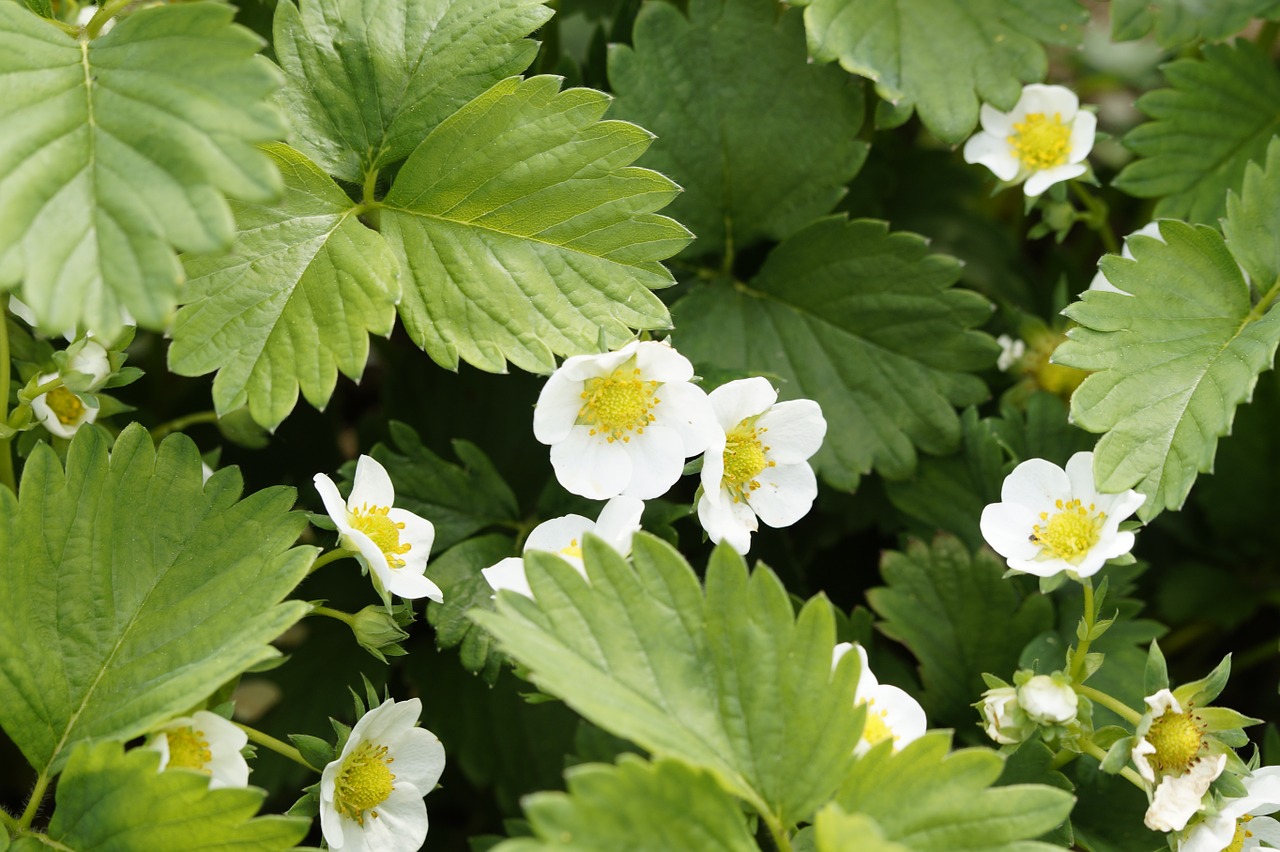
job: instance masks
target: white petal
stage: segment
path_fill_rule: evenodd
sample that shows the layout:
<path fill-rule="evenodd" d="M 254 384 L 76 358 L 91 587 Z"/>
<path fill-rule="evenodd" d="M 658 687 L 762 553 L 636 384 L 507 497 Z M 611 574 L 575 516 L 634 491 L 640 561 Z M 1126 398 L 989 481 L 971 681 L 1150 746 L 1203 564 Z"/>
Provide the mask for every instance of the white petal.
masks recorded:
<path fill-rule="evenodd" d="M 417 726 L 406 731 L 397 739 L 387 742 L 389 753 L 395 756 L 395 773 L 398 781 L 403 780 L 428 793 L 435 787 L 444 769 L 446 758 L 442 742 L 430 731 Z"/>
<path fill-rule="evenodd" d="M 1178 852 L 1223 852 L 1232 841 L 1236 828 L 1236 819 L 1214 814 L 1196 825 L 1178 847 Z"/>
<path fill-rule="evenodd" d="M 388 569 L 386 574 L 380 575 L 386 589 L 393 594 L 408 600 L 418 599 L 424 597 L 439 603 L 443 603 L 443 594 L 438 585 L 420 573 L 414 573 L 406 567 L 398 569 Z"/>
<path fill-rule="evenodd" d="M 1255 816 L 1272 813 L 1280 809 L 1280 766 L 1267 766 L 1255 770 L 1252 775 L 1244 779 L 1243 783 L 1248 793 L 1246 800 L 1250 806 L 1243 812 Z"/>
<path fill-rule="evenodd" d="M 896 686 L 881 684 L 875 688 L 871 697 L 874 703 L 868 710 L 874 709 L 888 711 L 883 719 L 894 736 L 894 749 L 898 750 L 922 736 L 927 728 L 927 718 L 920 704 L 907 693 Z"/>
<path fill-rule="evenodd" d="M 777 399 L 777 392 L 768 380 L 762 377 L 756 377 L 728 382 L 710 392 L 708 396 L 718 422 L 723 429 L 727 431 L 732 429 L 745 419 L 759 415 L 767 411 Z"/>
<path fill-rule="evenodd" d="M 566 438 L 576 421 L 583 404 L 584 383 L 580 380 L 572 380 L 565 377 L 562 371 L 557 371 L 547 381 L 540 392 L 533 414 L 533 430 L 535 437 L 540 443 L 552 445 Z"/>
<path fill-rule="evenodd" d="M 422 791 L 410 783 L 400 783 L 398 778 L 394 787 L 387 799 L 376 808 L 378 817 L 366 816 L 362 831 L 363 849 L 369 852 L 418 852 L 425 840 L 428 830 L 428 817 Z M 355 826 L 355 821 L 346 821 Z"/>
<path fill-rule="evenodd" d="M 1069 499 L 1071 492 L 1070 480 L 1063 469 L 1043 459 L 1033 458 L 1020 463 L 1004 480 L 1001 493 L 1002 502 L 1021 505 L 1037 513 L 1052 508 L 1056 499 Z"/>
<path fill-rule="evenodd" d="M 1131 752 L 1131 759 L 1138 770 L 1141 777 L 1150 783 L 1154 783 L 1155 778 L 1154 771 L 1146 755 L 1155 754 L 1156 748 L 1144 737 L 1135 744 Z"/>
<path fill-rule="evenodd" d="M 526 553 L 534 550 L 555 553 L 581 569 L 582 561 L 580 557 L 574 557 L 561 552 L 570 547 L 576 542 L 577 547 L 582 546 L 586 532 L 593 530 L 595 525 L 590 519 L 576 513 L 542 522 L 528 535 L 522 551 Z"/>
<path fill-rule="evenodd" d="M 768 458 L 782 464 L 790 464 L 806 461 L 820 449 L 827 430 L 827 424 L 818 403 L 812 400 L 802 399 L 777 403 L 757 420 L 757 427 L 767 430 L 762 436 L 763 443 L 768 447 Z"/>
<path fill-rule="evenodd" d="M 1073 91 L 1063 86 L 1039 84 L 1032 84 L 1025 86 L 1014 112 L 1024 114 L 1040 113 L 1050 117 L 1057 114 L 1063 123 L 1070 123 L 1075 119 L 1079 108 L 1078 98 Z"/>
<path fill-rule="evenodd" d="M 862 703 L 868 701 L 880 684 L 869 665 L 869 659 L 866 649 L 859 643 L 855 643 L 854 647 L 859 655 L 860 663 L 860 677 L 855 689 L 855 703 Z"/>
<path fill-rule="evenodd" d="M 643 341 L 638 344 L 635 350 L 636 364 L 644 380 L 663 383 L 672 382 L 687 382 L 693 378 L 694 372 L 692 364 L 667 343 L 652 341 Z"/>
<path fill-rule="evenodd" d="M 395 501 L 394 488 L 390 478 L 384 467 L 370 456 L 363 455 L 358 459 L 352 490 L 347 503 L 348 509 L 355 510 L 365 505 L 372 507 L 392 507 Z"/>
<path fill-rule="evenodd" d="M 1269 817 L 1263 816 L 1254 818 L 1250 823 L 1250 830 L 1258 841 L 1267 843 L 1271 847 L 1280 848 L 1280 822 Z"/>
<path fill-rule="evenodd" d="M 1075 117 L 1072 127 L 1069 143 L 1070 149 L 1068 164 L 1081 163 L 1092 149 L 1096 133 L 1096 117 L 1093 113 L 1086 111 L 1080 111 Z"/>
<path fill-rule="evenodd" d="M 80 346 L 77 352 L 69 359 L 68 370 L 90 376 L 90 385 L 82 390 L 90 391 L 96 390 L 111 373 L 107 350 L 99 343 L 88 338 Z M 68 349 L 76 349 L 75 344 Z"/>
<path fill-rule="evenodd" d="M 1150 709 L 1151 717 L 1156 718 L 1168 712 L 1181 715 L 1184 711 L 1179 702 L 1170 690 L 1166 688 L 1162 688 L 1152 695 L 1145 697 L 1144 701 Z"/>
<path fill-rule="evenodd" d="M 35 328 L 39 324 L 35 315 L 27 305 L 19 300 L 16 296 L 10 295 L 8 307 L 13 314 L 24 321 L 29 326 Z"/>
<path fill-rule="evenodd" d="M 401 544 L 410 544 L 410 549 L 400 557 L 406 561 L 405 568 L 416 567 L 419 573 L 424 570 L 432 549 L 435 534 L 434 525 L 429 521 L 407 510 L 391 508 L 387 518 L 394 523 L 401 523 L 405 526 L 398 532 Z"/>
<path fill-rule="evenodd" d="M 159 771 L 163 771 L 167 766 L 170 758 L 170 754 L 167 735 L 162 731 L 156 734 L 147 741 L 146 747 L 159 753 L 160 757 L 158 768 Z"/>
<path fill-rule="evenodd" d="M 247 743 L 247 734 L 231 722 L 216 714 L 203 710 L 194 712 L 191 723 L 196 729 L 202 732 L 212 758 L 205 768 L 211 772 L 210 789 L 226 787 L 244 787 L 248 785 L 249 767 L 241 751 Z"/>
<path fill-rule="evenodd" d="M 1029 559 L 1006 557 L 1006 563 L 1010 569 L 1041 577 L 1053 576 L 1068 570 L 1076 570 L 1076 567 L 1061 559 Z"/>
<path fill-rule="evenodd" d="M 700 388 L 688 383 L 668 383 L 658 388 L 656 395 L 660 402 L 650 410 L 655 418 L 654 425 L 661 425 L 675 430 L 683 442 L 684 459 L 705 451 L 721 432 L 714 411 L 706 393 Z"/>
<path fill-rule="evenodd" d="M 1069 488 L 1072 497 L 1079 499 L 1086 505 L 1096 499 L 1097 493 L 1093 472 L 1093 452 L 1076 452 L 1067 462 L 1065 470 L 1070 484 Z"/>
<path fill-rule="evenodd" d="M 705 492 L 698 503 L 697 510 L 699 520 L 710 540 L 716 543 L 726 542 L 737 552 L 744 555 L 749 551 L 751 534 L 757 529 L 756 516 L 745 503 L 734 503 L 725 491 L 719 490 L 713 492 Z"/>
<path fill-rule="evenodd" d="M 642 500 L 628 496 L 620 496 L 610 500 L 602 509 L 595 526 L 594 532 L 608 543 L 623 556 L 630 555 L 633 535 L 641 529 L 641 520 L 645 506 Z"/>
<path fill-rule="evenodd" d="M 1007 503 L 987 504 L 980 517 L 980 530 L 986 542 L 998 553 L 1008 559 L 1030 560 L 1035 558 L 1042 550 L 1038 544 L 1029 540 L 1039 515 L 1020 504 Z"/>
<path fill-rule="evenodd" d="M 619 349 L 608 353 L 574 356 L 566 359 L 557 372 L 562 374 L 567 379 L 580 382 L 590 378 L 606 376 L 628 361 L 636 352 L 639 342 L 632 341 Z"/>
<path fill-rule="evenodd" d="M 1095 291 L 1106 292 L 1111 292 L 1129 296 L 1130 294 L 1113 285 L 1100 269 L 1095 275 L 1087 289 Z"/>
<path fill-rule="evenodd" d="M 343 751 L 343 757 L 354 750 L 359 741 L 367 740 L 383 746 L 388 740 L 415 726 L 421 716 L 422 702 L 418 697 L 402 701 L 388 699 L 376 708 L 370 708 L 361 718 L 353 728 L 347 744 Z"/>
<path fill-rule="evenodd" d="M 591 436 L 589 426 L 575 425 L 566 439 L 552 446 L 550 456 L 559 484 L 570 492 L 591 499 L 602 500 L 616 496 L 624 491 L 632 476 L 632 459 L 620 441 L 609 442 L 602 436 Z"/>
<path fill-rule="evenodd" d="M 1027 197 L 1034 197 L 1040 195 L 1053 184 L 1074 178 L 1084 174 L 1087 170 L 1086 165 L 1069 163 L 1063 165 L 1034 172 L 1029 176 L 1024 185 L 1024 192 Z"/>
<path fill-rule="evenodd" d="M 1181 831 L 1190 818 L 1201 809 L 1203 798 L 1213 780 L 1222 772 L 1227 760 L 1225 754 L 1195 760 L 1186 774 L 1164 777 L 1153 793 L 1151 804 L 1144 817 L 1144 824 L 1153 831 Z"/>
<path fill-rule="evenodd" d="M 980 108 L 980 124 L 986 134 L 1002 140 L 1011 134 L 1013 127 L 1014 119 L 1011 113 L 1001 112 L 989 104 L 983 103 Z"/>
<path fill-rule="evenodd" d="M 1013 154 L 1006 138 L 983 132 L 974 135 L 966 143 L 963 150 L 963 156 L 966 162 L 986 166 L 998 178 L 1003 181 L 1013 181 L 1021 168 L 1020 162 Z"/>
<path fill-rule="evenodd" d="M 632 468 L 630 481 L 622 493 L 642 500 L 660 497 L 680 478 L 685 461 L 684 443 L 677 431 L 659 423 L 653 423 L 644 433 L 633 436 L 624 447 L 631 458 Z"/>
<path fill-rule="evenodd" d="M 815 475 L 807 463 L 802 462 L 797 464 L 780 464 L 762 471 L 755 480 L 760 483 L 760 487 L 747 495 L 746 499 L 751 508 L 767 526 L 778 528 L 790 526 L 808 514 L 817 495 L 817 483 Z"/>
<path fill-rule="evenodd" d="M 509 557 L 492 566 L 481 570 L 481 572 L 487 582 L 495 591 L 507 589 L 532 598 L 533 594 L 526 577 L 523 559 L 519 557 Z"/>
<path fill-rule="evenodd" d="M 314 485 L 321 498 L 328 515 L 338 528 L 339 533 L 345 534 L 351 530 L 349 515 L 345 502 L 333 481 L 326 474 L 318 473 L 313 478 Z"/>
<path fill-rule="evenodd" d="M 347 820 L 339 814 L 331 802 L 320 807 L 320 818 L 323 837 L 330 849 L 338 850 L 346 847 L 345 823 L 349 823 L 354 826 L 354 821 Z M 352 849 L 359 849 L 359 841 L 352 845 Z"/>

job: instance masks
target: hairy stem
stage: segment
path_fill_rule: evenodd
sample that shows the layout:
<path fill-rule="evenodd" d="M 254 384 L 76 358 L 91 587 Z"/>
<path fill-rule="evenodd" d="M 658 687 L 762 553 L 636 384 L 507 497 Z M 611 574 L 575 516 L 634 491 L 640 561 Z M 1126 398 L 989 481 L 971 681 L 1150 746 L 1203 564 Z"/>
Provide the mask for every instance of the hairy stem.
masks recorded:
<path fill-rule="evenodd" d="M 250 741 L 275 752 L 305 767 L 314 772 L 319 772 L 305 760 L 297 749 L 278 739 L 258 730 L 233 720 L 235 725 L 246 733 Z"/>
<path fill-rule="evenodd" d="M 18 821 L 18 828 L 20 832 L 25 832 L 30 826 L 43 800 L 51 779 L 47 767 L 38 777 L 27 805 Z"/>

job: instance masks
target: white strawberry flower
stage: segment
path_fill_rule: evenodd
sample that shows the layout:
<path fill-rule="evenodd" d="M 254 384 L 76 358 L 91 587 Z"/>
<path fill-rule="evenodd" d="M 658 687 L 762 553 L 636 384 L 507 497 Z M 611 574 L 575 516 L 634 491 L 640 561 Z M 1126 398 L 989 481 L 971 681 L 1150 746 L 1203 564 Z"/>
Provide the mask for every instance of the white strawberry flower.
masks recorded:
<path fill-rule="evenodd" d="M 1077 95 L 1063 86 L 1032 84 L 1024 87 L 1020 98 L 1010 112 L 1002 112 L 987 104 L 980 107 L 981 130 L 966 142 L 963 151 L 965 162 L 985 165 L 1002 181 L 1013 183 L 1023 182 L 1027 197 L 1039 196 L 1053 184 L 1080 176 L 1088 170 L 1084 161 L 1093 146 L 1097 118 L 1090 112 L 1080 109 Z"/>
<path fill-rule="evenodd" d="M 1280 822 L 1268 815 L 1280 810 L 1280 766 L 1266 766 L 1258 769 L 1242 780 L 1248 795 L 1225 800 L 1216 813 L 1193 825 L 1177 846 L 1177 852 L 1247 852 L 1254 849 L 1280 849 Z"/>
<path fill-rule="evenodd" d="M 233 723 L 212 712 L 200 710 L 187 717 L 177 718 L 156 729 L 146 746 L 160 754 L 159 770 L 185 769 L 209 775 L 209 789 L 228 787 L 246 787 L 248 783 L 249 767 L 241 751 L 247 743 L 247 734 Z"/>
<path fill-rule="evenodd" d="M 900 688 L 886 684 L 880 684 L 870 668 L 866 651 L 860 644 L 840 643 L 835 646 L 833 654 L 833 668 L 850 648 L 856 648 L 861 663 L 860 676 L 855 690 L 854 705 L 865 704 L 867 709 L 861 740 L 854 749 L 855 754 L 863 754 L 884 740 L 892 740 L 892 750 L 896 752 L 925 734 L 927 727 L 927 719 L 922 707 L 908 694 Z"/>
<path fill-rule="evenodd" d="M 75 392 L 64 384 L 32 399 L 31 403 L 32 413 L 51 434 L 70 439 L 83 424 L 95 422 L 98 412 L 98 399 L 90 392 L 99 388 L 111 374 L 110 360 L 106 349 L 96 341 L 85 339 L 72 344 L 67 351 L 66 367 L 60 372 L 40 374 L 36 379 L 37 386 L 62 378 L 66 381 L 74 381 Z"/>

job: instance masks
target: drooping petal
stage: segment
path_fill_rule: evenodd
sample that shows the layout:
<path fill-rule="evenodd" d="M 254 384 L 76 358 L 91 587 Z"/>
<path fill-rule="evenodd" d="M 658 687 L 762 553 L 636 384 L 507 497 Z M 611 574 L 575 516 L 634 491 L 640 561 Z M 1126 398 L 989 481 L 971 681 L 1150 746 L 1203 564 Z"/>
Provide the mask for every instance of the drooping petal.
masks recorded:
<path fill-rule="evenodd" d="M 630 456 L 620 441 L 609 442 L 601 435 L 592 436 L 588 426 L 578 425 L 573 427 L 568 437 L 551 448 L 550 457 L 558 482 L 569 492 L 591 499 L 604 500 L 622 493 L 632 478 L 632 464 Z"/>
<path fill-rule="evenodd" d="M 1082 162 L 1091 150 L 1093 146 L 1096 134 L 1096 116 L 1088 111 L 1081 111 L 1076 114 L 1072 127 L 1069 143 L 1070 151 L 1068 158 L 1068 164 L 1074 164 Z"/>
<path fill-rule="evenodd" d="M 1033 560 L 1040 552 L 1040 546 L 1029 539 L 1038 520 L 1037 514 L 1023 505 L 1006 502 L 986 505 L 980 517 L 980 530 L 986 542 L 998 553 L 1008 559 Z"/>
<path fill-rule="evenodd" d="M 1208 817 L 1192 829 L 1178 847 L 1178 852 L 1222 852 L 1230 845 L 1235 832 L 1237 823 L 1235 818 L 1218 814 Z"/>
<path fill-rule="evenodd" d="M 673 429 L 680 437 L 683 443 L 684 459 L 704 452 L 722 430 L 717 422 L 714 410 L 705 392 L 695 385 L 687 383 L 670 383 L 659 387 L 656 396 L 661 401 L 650 409 L 655 418 L 654 424 Z"/>
<path fill-rule="evenodd" d="M 667 343 L 652 341 L 643 341 L 638 343 L 635 350 L 636 366 L 641 372 L 641 377 L 646 381 L 687 383 L 693 378 L 694 372 L 691 362 Z"/>
<path fill-rule="evenodd" d="M 566 438 L 576 421 L 583 404 L 584 383 L 580 380 L 573 380 L 564 376 L 562 371 L 557 371 L 544 384 L 534 408 L 533 419 L 533 430 L 535 437 L 540 443 L 552 445 Z"/>
<path fill-rule="evenodd" d="M 532 598 L 533 594 L 526 577 L 524 563 L 522 557 L 508 557 L 493 566 L 481 570 L 482 574 L 495 593 L 500 590 L 507 589 Z"/>
<path fill-rule="evenodd" d="M 708 396 L 718 422 L 725 431 L 733 429 L 742 421 L 766 412 L 777 400 L 777 392 L 769 381 L 761 376 L 729 382 L 711 391 Z"/>
<path fill-rule="evenodd" d="M 629 496 L 620 496 L 610 500 L 602 509 L 595 525 L 594 533 L 603 539 L 622 555 L 630 555 L 632 539 L 635 533 L 641 529 L 641 520 L 644 509 L 643 500 Z"/>
<path fill-rule="evenodd" d="M 1086 165 L 1069 163 L 1063 165 L 1037 171 L 1031 174 L 1024 184 L 1024 192 L 1027 197 L 1037 197 L 1054 184 L 1077 177 L 1085 173 L 1087 169 Z"/>
<path fill-rule="evenodd" d="M 798 521 L 808 513 L 817 495 L 817 478 L 807 463 L 802 462 L 797 464 L 780 464 L 762 471 L 756 480 L 761 486 L 747 495 L 746 500 L 752 509 L 766 525 L 776 528 L 786 527 Z"/>
<path fill-rule="evenodd" d="M 682 475 L 685 457 L 684 444 L 678 432 L 660 423 L 654 423 L 641 435 L 636 435 L 625 445 L 632 461 L 632 472 L 630 482 L 623 491 L 624 495 L 644 500 L 659 497 L 666 493 Z"/>
<path fill-rule="evenodd" d="M 341 496 L 335 483 L 326 474 L 318 473 L 313 478 L 314 485 L 321 498 L 327 514 L 337 527 L 340 533 L 345 535 L 351 530 L 348 510 L 345 502 Z"/>
<path fill-rule="evenodd" d="M 741 502 L 735 503 L 727 491 L 718 489 L 714 492 L 705 491 L 698 503 L 697 510 L 699 521 L 711 541 L 717 543 L 726 542 L 738 553 L 744 555 L 749 551 L 751 534 L 757 529 L 756 516 L 746 504 Z"/>
<path fill-rule="evenodd" d="M 1144 824 L 1153 831 L 1181 831 L 1192 816 L 1201 809 L 1204 796 L 1211 784 L 1221 773 L 1226 763 L 1226 754 L 1196 759 L 1185 774 L 1164 777 L 1154 791 L 1151 803 L 1144 817 Z"/>
<path fill-rule="evenodd" d="M 820 449 L 827 430 L 827 425 L 819 404 L 814 400 L 803 399 L 777 403 L 757 420 L 757 427 L 765 431 L 761 436 L 764 444 L 768 446 L 768 457 L 782 465 L 806 461 Z"/>
<path fill-rule="evenodd" d="M 986 166 L 998 178 L 1003 181 L 1011 181 L 1015 179 L 1021 167 L 1019 160 L 1014 156 L 1005 136 L 996 136 L 985 132 L 973 135 L 966 143 L 963 150 L 963 157 L 966 162 Z"/>

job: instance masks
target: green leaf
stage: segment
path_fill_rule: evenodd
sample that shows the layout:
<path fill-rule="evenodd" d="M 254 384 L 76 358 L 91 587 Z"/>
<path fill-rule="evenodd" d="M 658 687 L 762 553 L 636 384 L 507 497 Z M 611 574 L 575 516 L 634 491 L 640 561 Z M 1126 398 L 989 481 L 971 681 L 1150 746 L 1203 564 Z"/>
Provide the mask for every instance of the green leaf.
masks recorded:
<path fill-rule="evenodd" d="M 614 347 L 633 337 L 631 330 L 669 326 L 668 310 L 650 290 L 671 285 L 671 275 L 659 262 L 680 250 L 690 235 L 675 221 L 652 212 L 666 205 L 679 190 L 666 176 L 630 165 L 650 143 L 652 135 L 630 123 L 599 120 L 608 105 L 607 95 L 583 88 L 559 92 L 556 77 L 500 82 L 439 125 L 402 167 L 381 212 L 381 226 L 406 271 L 400 315 L 413 340 L 440 364 L 454 370 L 460 359 L 491 372 L 505 371 L 507 360 L 528 371 L 551 372 L 555 356 L 598 351 L 600 339 Z"/>
<path fill-rule="evenodd" d="M 784 398 L 805 397 L 818 401 L 829 425 L 829 437 L 814 460 L 819 471 L 833 486 L 853 490 L 860 476 L 873 468 L 888 478 L 908 478 L 916 467 L 917 448 L 936 455 L 952 452 L 961 440 L 961 421 L 954 407 L 980 402 L 987 394 L 985 383 L 971 372 L 991 366 L 999 347 L 989 336 L 969 329 L 990 317 L 990 303 L 976 294 L 950 287 L 959 277 L 959 265 L 953 258 L 929 253 L 924 239 L 908 233 L 889 233 L 887 223 L 831 217 L 814 223 L 778 246 L 749 285 L 700 285 L 674 307 L 681 351 L 700 368 L 734 369 L 779 376 Z"/>
<path fill-rule="evenodd" d="M 881 573 L 888 586 L 869 590 L 868 602 L 883 620 L 881 631 L 906 645 L 919 661 L 924 692 L 921 699 L 932 726 L 975 731 L 980 718 L 971 705 L 984 692 L 983 671 L 1006 677 L 1016 668 L 1022 646 L 1053 625 L 1053 608 L 1049 600 L 1039 595 L 1023 596 L 1016 584 L 1003 578 L 1004 564 L 986 548 L 971 557 L 959 540 L 941 535 L 930 545 L 910 540 L 904 553 L 887 552 L 882 559 Z"/>
<path fill-rule="evenodd" d="M 1119 41 L 1139 39 L 1154 29 L 1156 41 L 1163 47 L 1170 48 L 1200 39 L 1217 41 L 1239 32 L 1252 18 L 1276 8 L 1276 0 L 1113 0 L 1111 8 L 1112 40 Z"/>
<path fill-rule="evenodd" d="M 235 226 L 223 195 L 264 202 L 276 194 L 281 180 L 268 157 L 254 146 L 284 133 L 276 111 L 264 100 L 279 81 L 269 64 L 254 55 L 262 42 L 248 30 L 230 23 L 235 10 L 225 3 L 197 2 L 143 8 L 121 19 L 109 33 L 86 43 L 70 37 L 17 4 L 0 3 L 0 77 L 9 81 L 0 102 L 0 191 L 6 201 L 0 219 L 0 288 L 22 283 L 21 296 L 50 333 L 86 323 L 102 338 L 111 339 L 122 325 L 121 310 L 127 310 L 143 327 L 162 328 L 174 306 L 182 271 L 173 251 L 220 252 L 230 244 Z"/>
<path fill-rule="evenodd" d="M 233 848 L 245 852 L 266 852 L 292 848 L 306 836 L 311 820 L 272 815 L 254 818 L 266 795 L 257 788 L 208 789 L 208 776 L 188 771 L 158 771 L 159 754 L 149 749 L 135 749 L 126 753 L 118 743 L 101 743 L 94 746 L 83 745 L 74 751 L 56 791 L 56 809 L 49 825 L 48 837 L 62 845 L 55 848 L 99 852 L 142 852 L 161 849 L 222 850 Z"/>
<path fill-rule="evenodd" d="M 291 488 L 270 488 L 240 500 L 241 481 L 235 468 L 218 471 L 203 486 L 199 451 L 184 435 L 171 435 L 155 450 L 147 430 L 136 424 L 125 429 L 111 449 L 102 430 L 79 429 L 68 451 L 65 475 L 52 449 L 39 445 L 23 471 L 19 498 L 0 488 L 0 599 L 23 604 L 6 608 L 0 619 L 0 722 L 38 772 L 58 772 L 76 743 L 130 739 L 197 704 L 230 678 L 279 654 L 268 644 L 309 610 L 303 601 L 280 602 L 304 577 L 316 551 L 308 547 L 290 548 L 305 525 L 304 515 L 289 512 L 295 496 Z"/>
<path fill-rule="evenodd" d="M 1225 212 L 1227 190 L 1239 190 L 1248 162 L 1262 160 L 1272 137 L 1280 130 L 1280 78 L 1269 57 L 1243 39 L 1232 45 L 1205 45 L 1202 59 L 1180 59 L 1162 67 L 1171 88 L 1146 93 L 1137 104 L 1152 120 L 1136 127 L 1123 140 L 1140 157 L 1121 172 L 1112 185 L 1136 197 L 1157 198 L 1154 218 L 1176 218 L 1214 226 Z"/>
<path fill-rule="evenodd" d="M 216 256 L 186 256 L 186 303 L 174 323 L 168 365 L 178 375 L 197 376 L 218 370 L 212 389 L 215 408 L 220 416 L 247 405 L 254 420 L 272 430 L 294 409 L 300 388 L 310 404 L 323 409 L 333 392 L 338 372 L 359 380 L 368 358 L 368 333 L 391 334 L 399 291 L 397 261 L 384 240 L 357 220 L 358 209 L 332 180 L 301 154 L 281 144 L 265 148 L 285 178 L 285 196 L 271 205 L 233 204 L 238 232 L 230 253 Z"/>
<path fill-rule="evenodd" d="M 909 848 L 885 839 L 883 831 L 872 818 L 860 813 L 848 814 L 837 805 L 829 804 L 819 811 L 814 822 L 815 848 L 818 852 L 844 852 L 849 849 L 861 852 L 910 852 Z"/>
<path fill-rule="evenodd" d="M 645 5 L 635 24 L 634 48 L 619 44 L 609 54 L 609 78 L 617 96 L 611 114 L 638 123 L 659 136 L 640 161 L 678 181 L 685 190 L 667 211 L 698 236 L 684 254 L 699 255 L 738 250 L 765 239 L 781 240 L 831 210 L 866 157 L 867 145 L 855 141 L 864 113 L 862 89 L 838 69 L 808 64 L 801 12 L 792 9 L 780 16 L 773 0 L 694 0 L 686 18 L 671 3 Z M 769 92 L 765 110 L 753 92 Z"/>
<path fill-rule="evenodd" d="M 1129 295 L 1088 290 L 1063 313 L 1079 323 L 1055 354 L 1055 361 L 1094 372 L 1075 392 L 1070 403 L 1074 422 L 1088 431 L 1105 434 L 1095 448 L 1094 471 L 1099 490 L 1112 493 L 1133 487 L 1147 496 L 1138 513 L 1146 521 L 1168 508 L 1180 509 L 1199 471 L 1211 471 L 1218 437 L 1229 432 L 1236 406 L 1249 398 L 1259 373 L 1271 365 L 1280 335 L 1280 314 L 1267 310 L 1275 290 L 1254 306 L 1249 286 L 1219 233 L 1207 227 L 1162 220 L 1160 230 L 1164 242 L 1138 236 L 1128 241 L 1135 260 L 1106 256 L 1102 262 L 1108 278 Z M 1253 179 L 1241 200 L 1238 215 L 1262 215 L 1264 206 L 1275 206 L 1277 215 L 1250 228 L 1280 227 L 1280 208 L 1266 195 L 1280 192 L 1280 164 L 1274 162 L 1265 177 L 1254 168 Z"/>
<path fill-rule="evenodd" d="M 1043 850 L 1047 852 L 1058 847 L 1023 842 L 1050 831 L 1062 823 L 1071 811 L 1075 799 L 1068 792 L 1043 785 L 1030 784 L 990 787 L 1000 775 L 1004 761 L 991 749 L 965 749 L 949 754 L 950 733 L 933 731 L 893 754 L 889 748 L 874 749 L 856 763 L 834 800 L 844 811 L 868 815 L 880 826 L 886 839 L 920 852 L 952 852 L 956 850 Z"/>
<path fill-rule="evenodd" d="M 369 453 L 387 469 L 395 488 L 397 505 L 431 521 L 435 527 L 434 549 L 440 553 L 485 527 L 496 524 L 512 524 L 519 520 L 519 510 L 514 494 L 487 456 L 475 445 L 463 440 L 455 440 L 452 445 L 461 466 L 446 461 L 427 448 L 413 429 L 404 423 L 392 420 L 388 425 L 390 443 L 377 443 Z"/>
<path fill-rule="evenodd" d="M 553 15 L 543 0 L 394 0 L 372 3 L 361 0 L 301 0 L 298 6 L 286 1 L 276 5 L 273 47 L 288 79 L 281 97 L 292 118 L 290 142 L 331 174 L 358 184 L 369 174 L 404 159 L 430 131 L 462 106 L 495 83 L 527 68 L 537 52 L 537 44 L 525 38 Z"/>
<path fill-rule="evenodd" d="M 427 620 L 435 629 L 436 645 L 442 649 L 458 647 L 461 663 L 467 671 L 480 675 L 491 684 L 497 677 L 504 656 L 497 652 L 491 636 L 468 617 L 468 613 L 477 609 L 493 610 L 494 591 L 480 571 L 516 553 L 514 541 L 508 535 L 486 535 L 469 539 L 453 547 L 431 562 L 428 568 L 429 577 L 440 586 L 444 594 L 444 603 L 428 605 Z"/>
<path fill-rule="evenodd" d="M 756 852 L 758 848 L 747 830 L 740 806 L 717 785 L 715 778 L 708 773 L 676 761 L 664 760 L 649 763 L 633 755 L 623 755 L 616 766 L 586 763 L 567 770 L 568 793 L 544 792 L 529 796 L 522 802 L 538 840 L 522 839 L 498 846 L 504 852 L 559 848 L 582 849 L 626 849 L 632 852 L 678 850 L 706 850 L 710 852 Z"/>
<path fill-rule="evenodd" d="M 725 546 L 716 549 L 708 566 L 705 597 L 694 574 L 675 549 L 642 533 L 634 541 L 634 569 L 599 539 L 588 537 L 586 550 L 588 582 L 572 567 L 550 554 L 529 553 L 524 563 L 536 601 L 508 592 L 499 593 L 497 613 L 475 612 L 471 616 L 500 641 L 503 651 L 529 670 L 528 677 L 543 690 L 558 697 L 590 721 L 662 757 L 673 757 L 711 771 L 725 789 L 745 800 L 774 824 L 789 826 L 810 816 L 833 792 L 849 766 L 859 730 L 852 700 L 857 665 L 842 662 L 831 672 L 835 630 L 831 607 L 822 596 L 809 601 L 795 617 L 787 592 L 770 570 L 759 568 L 749 577 L 742 559 Z"/>
<path fill-rule="evenodd" d="M 898 118 L 914 107 L 927 128 L 946 143 L 963 142 L 977 124 L 980 98 L 1002 109 L 1010 109 L 1020 96 L 1021 84 L 1042 80 L 1049 66 L 1041 43 L 1078 46 L 1087 12 L 1076 0 L 802 0 L 811 54 L 820 61 L 838 60 L 842 68 L 875 81 L 877 94 L 895 105 Z"/>

